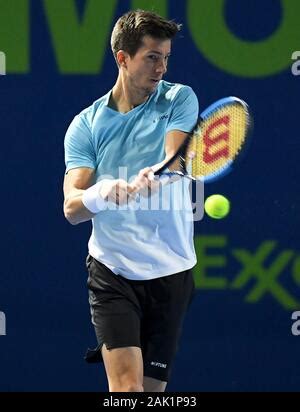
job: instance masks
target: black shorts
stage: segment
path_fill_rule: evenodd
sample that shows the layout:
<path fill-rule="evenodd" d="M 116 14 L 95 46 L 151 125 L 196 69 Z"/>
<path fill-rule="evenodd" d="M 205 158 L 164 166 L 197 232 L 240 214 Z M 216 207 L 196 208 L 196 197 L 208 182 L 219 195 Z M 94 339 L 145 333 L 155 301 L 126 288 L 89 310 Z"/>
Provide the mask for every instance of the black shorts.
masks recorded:
<path fill-rule="evenodd" d="M 92 318 L 98 342 L 97 349 L 89 349 L 85 358 L 87 362 L 97 362 L 102 361 L 101 348 L 103 344 L 109 349 L 133 346 L 141 348 L 144 362 L 144 375 L 163 381 L 168 381 L 172 362 L 177 351 L 184 316 L 193 296 L 195 288 L 192 271 L 189 270 L 172 275 L 149 280 L 129 280 L 119 275 L 115 275 L 112 271 L 89 255 L 87 256 L 89 300 Z"/>

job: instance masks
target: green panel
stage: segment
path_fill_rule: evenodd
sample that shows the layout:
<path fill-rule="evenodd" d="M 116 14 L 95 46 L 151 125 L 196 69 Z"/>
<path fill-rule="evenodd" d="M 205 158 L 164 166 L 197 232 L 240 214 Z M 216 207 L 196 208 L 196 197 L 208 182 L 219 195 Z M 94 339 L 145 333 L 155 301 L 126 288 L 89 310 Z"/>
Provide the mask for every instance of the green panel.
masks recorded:
<path fill-rule="evenodd" d="M 224 236 L 196 236 L 194 240 L 195 247 L 197 258 L 197 264 L 194 268 L 193 271 L 195 282 L 195 287 L 203 289 L 224 289 L 227 284 L 227 280 L 225 277 L 208 275 L 207 270 L 209 268 L 222 268 L 226 267 L 227 260 L 225 256 L 220 254 L 213 254 L 212 252 L 208 253 L 207 249 L 212 248 L 224 248 L 227 244 L 227 238 Z"/>
<path fill-rule="evenodd" d="M 231 32 L 227 26 L 224 15 L 225 0 L 214 0 L 212 8 L 211 2 L 204 0 L 187 0 L 187 10 L 188 22 L 191 33 L 197 47 L 202 54 L 213 64 L 221 70 L 237 76 L 253 78 L 274 75 L 290 67 L 291 65 L 291 53 L 295 50 L 299 50 L 300 32 L 300 26 L 299 22 L 300 10 L 300 0 L 281 0 L 283 16 L 281 23 L 273 33 L 262 41 L 245 41 L 238 38 Z"/>
<path fill-rule="evenodd" d="M 4 52 L 6 56 L 6 73 L 16 73 L 23 74 L 29 72 L 29 61 L 30 57 L 29 44 L 29 0 L 0 0 L 0 51 Z"/>
<path fill-rule="evenodd" d="M 294 251 L 290 250 L 281 251 L 271 262 L 269 257 L 274 255 L 274 251 L 277 245 L 276 241 L 269 240 L 263 242 L 254 253 L 244 249 L 234 249 L 232 252 L 237 261 L 241 264 L 241 269 L 230 286 L 236 289 L 245 288 L 249 283 L 252 286 L 245 296 L 245 301 L 251 303 L 256 303 L 263 299 L 267 295 L 272 295 L 275 300 L 287 310 L 299 308 L 299 303 L 295 298 L 284 286 L 280 281 L 280 277 L 287 269 L 294 255 Z"/>
<path fill-rule="evenodd" d="M 168 14 L 168 0 L 131 0 L 131 9 L 133 10 L 138 9 L 154 11 L 163 17 L 167 18 Z"/>
<path fill-rule="evenodd" d="M 101 72 L 106 50 L 109 44 L 109 40 L 112 27 L 113 18 L 117 4 L 117 0 L 110 0 L 106 2 L 97 0 L 87 0 L 83 17 L 80 22 L 75 0 L 44 0 L 45 11 L 49 25 L 58 66 L 61 73 L 66 74 L 97 74 Z"/>

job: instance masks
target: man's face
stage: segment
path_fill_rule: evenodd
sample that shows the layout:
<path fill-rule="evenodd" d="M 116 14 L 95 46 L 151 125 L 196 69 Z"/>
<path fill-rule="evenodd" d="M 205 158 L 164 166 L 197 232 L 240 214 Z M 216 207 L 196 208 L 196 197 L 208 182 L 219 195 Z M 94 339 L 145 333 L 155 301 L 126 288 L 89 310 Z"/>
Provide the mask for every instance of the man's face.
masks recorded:
<path fill-rule="evenodd" d="M 161 40 L 153 38 L 149 36 L 144 36 L 143 40 L 143 44 L 138 50 L 134 57 L 127 56 L 126 61 L 127 69 L 126 71 L 128 84 L 130 87 L 144 91 L 145 95 L 148 95 L 154 92 L 159 82 L 167 70 L 167 65 L 171 50 L 171 40 Z"/>

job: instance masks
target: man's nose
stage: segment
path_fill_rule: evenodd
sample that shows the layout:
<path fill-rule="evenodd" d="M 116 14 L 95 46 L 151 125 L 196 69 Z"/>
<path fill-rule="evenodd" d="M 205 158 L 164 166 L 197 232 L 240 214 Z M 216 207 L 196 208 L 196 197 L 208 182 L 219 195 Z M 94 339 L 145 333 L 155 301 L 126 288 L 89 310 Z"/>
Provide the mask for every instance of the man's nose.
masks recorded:
<path fill-rule="evenodd" d="M 167 61 L 163 60 L 162 59 L 156 69 L 156 71 L 163 74 L 166 73 L 167 69 Z"/>

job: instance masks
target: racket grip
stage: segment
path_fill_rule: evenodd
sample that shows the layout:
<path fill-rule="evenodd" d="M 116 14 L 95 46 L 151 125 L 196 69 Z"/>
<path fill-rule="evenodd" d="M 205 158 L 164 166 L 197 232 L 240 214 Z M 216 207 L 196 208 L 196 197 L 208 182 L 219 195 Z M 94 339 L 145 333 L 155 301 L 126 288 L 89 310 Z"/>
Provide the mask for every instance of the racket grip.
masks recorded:
<path fill-rule="evenodd" d="M 161 177 L 168 177 L 169 179 L 176 176 L 179 177 L 185 177 L 190 179 L 191 180 L 197 180 L 192 176 L 187 174 L 180 171 L 175 171 L 177 172 L 163 172 L 158 175 L 155 176 L 156 179 L 161 180 Z"/>

